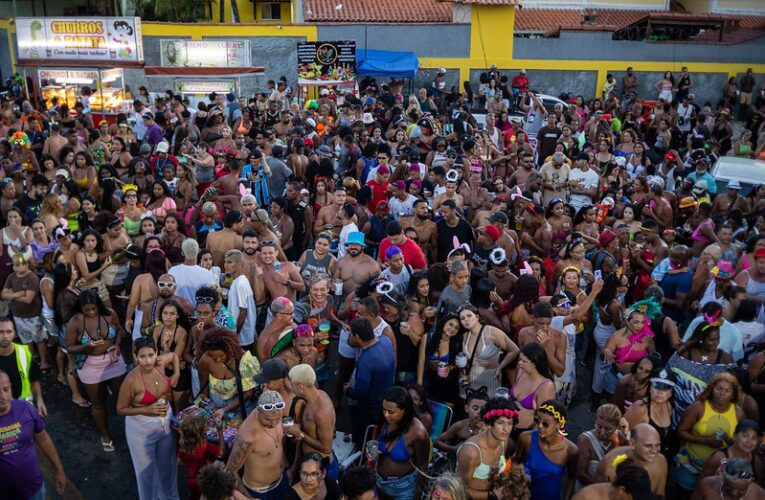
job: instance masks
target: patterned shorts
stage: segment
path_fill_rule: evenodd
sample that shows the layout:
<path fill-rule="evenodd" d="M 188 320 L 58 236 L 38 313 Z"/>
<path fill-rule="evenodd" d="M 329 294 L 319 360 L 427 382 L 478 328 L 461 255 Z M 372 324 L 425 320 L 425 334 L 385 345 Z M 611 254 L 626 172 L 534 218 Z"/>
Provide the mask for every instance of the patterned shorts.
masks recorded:
<path fill-rule="evenodd" d="M 47 339 L 47 334 L 42 325 L 40 317 L 24 318 L 14 317 L 14 322 L 17 334 L 23 344 L 29 344 L 33 342 L 40 342 Z"/>

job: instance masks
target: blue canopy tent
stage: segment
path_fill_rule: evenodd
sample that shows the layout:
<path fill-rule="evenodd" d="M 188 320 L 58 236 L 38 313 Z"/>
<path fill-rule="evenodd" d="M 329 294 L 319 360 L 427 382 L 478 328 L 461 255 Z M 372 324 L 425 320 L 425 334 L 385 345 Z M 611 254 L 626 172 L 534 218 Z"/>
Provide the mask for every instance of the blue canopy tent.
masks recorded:
<path fill-rule="evenodd" d="M 356 54 L 356 67 L 357 75 L 364 76 L 396 78 L 414 78 L 417 74 L 419 67 L 419 62 L 417 56 L 414 52 L 409 52 L 389 51 L 369 49 L 357 49 Z"/>

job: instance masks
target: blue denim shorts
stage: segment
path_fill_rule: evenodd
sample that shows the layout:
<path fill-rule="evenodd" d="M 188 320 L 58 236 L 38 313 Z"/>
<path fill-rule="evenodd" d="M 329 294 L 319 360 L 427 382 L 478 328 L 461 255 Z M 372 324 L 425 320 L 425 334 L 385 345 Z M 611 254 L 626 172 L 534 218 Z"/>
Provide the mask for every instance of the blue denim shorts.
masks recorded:
<path fill-rule="evenodd" d="M 405 476 L 393 478 L 383 479 L 378 473 L 376 476 L 376 482 L 378 489 L 393 500 L 413 500 L 415 495 L 417 479 L 417 471 L 413 471 Z"/>

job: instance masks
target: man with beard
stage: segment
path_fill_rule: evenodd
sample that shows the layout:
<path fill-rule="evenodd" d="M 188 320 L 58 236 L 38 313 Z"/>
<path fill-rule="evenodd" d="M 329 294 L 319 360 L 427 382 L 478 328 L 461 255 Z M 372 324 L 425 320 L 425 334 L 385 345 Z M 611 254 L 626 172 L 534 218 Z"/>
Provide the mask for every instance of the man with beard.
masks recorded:
<path fill-rule="evenodd" d="M 291 118 L 289 110 L 285 110 L 280 112 L 280 121 L 274 124 L 272 128 L 278 138 L 283 138 L 287 136 L 292 128 L 291 123 Z"/>
<path fill-rule="evenodd" d="M 341 215 L 341 211 L 346 202 L 347 198 L 345 189 L 339 185 L 334 192 L 334 203 L 321 208 L 318 213 L 313 228 L 314 236 L 323 231 L 332 231 L 336 238 L 342 226 Z"/>
<path fill-rule="evenodd" d="M 474 241 L 474 235 L 471 225 L 465 220 L 458 216 L 457 205 L 453 200 L 445 200 L 439 209 L 442 215 L 442 219 L 436 223 L 437 231 L 437 255 L 439 263 L 445 261 L 448 255 L 455 247 L 455 237 L 459 244 L 466 244 L 472 248 Z"/>
<path fill-rule="evenodd" d="M 260 250 L 262 266 L 262 277 L 265 288 L 271 298 L 286 297 L 295 302 L 297 292 L 305 292 L 306 286 L 298 270 L 293 263 L 289 261 L 283 262 L 278 260 L 278 255 L 277 244 L 272 240 L 260 240 Z"/>
<path fill-rule="evenodd" d="M 660 437 L 656 429 L 646 422 L 637 425 L 632 429 L 629 446 L 623 446 L 615 448 L 605 455 L 599 464 L 596 476 L 596 482 L 609 482 L 614 480 L 616 476 L 616 470 L 615 459 L 623 454 L 636 465 L 640 466 L 647 471 L 651 479 L 651 485 L 652 493 L 664 499 L 667 475 L 667 462 L 664 456 L 660 453 L 661 447 Z"/>
<path fill-rule="evenodd" d="M 313 214 L 307 202 L 303 201 L 300 194 L 301 186 L 299 182 L 295 181 L 288 182 L 286 194 L 287 206 L 285 210 L 286 214 L 292 218 L 294 224 L 293 239 L 293 245 L 287 252 L 289 260 L 297 260 L 308 245 L 311 238 L 313 225 Z"/>
<path fill-rule="evenodd" d="M 255 212 L 258 207 L 256 199 L 252 194 L 246 194 L 240 198 L 241 211 L 243 216 L 242 227 L 242 231 L 246 231 L 252 228 L 252 219 L 254 218 Z"/>
<path fill-rule="evenodd" d="M 336 268 L 335 277 L 343 280 L 343 297 L 347 296 L 372 277 L 378 275 L 381 271 L 380 265 L 373 259 L 362 252 L 366 246 L 364 239 L 364 234 L 360 232 L 350 234 L 346 243 L 347 255 L 338 260 Z"/>
<path fill-rule="evenodd" d="M 427 201 L 419 199 L 414 204 L 414 212 L 415 216 L 412 222 L 412 226 L 415 230 L 417 234 L 417 242 L 426 258 L 431 262 L 436 262 L 437 234 L 436 223 L 430 219 L 429 207 Z"/>
<path fill-rule="evenodd" d="M 157 281 L 159 292 L 159 298 L 152 301 L 143 302 L 140 307 L 142 315 L 142 322 L 140 327 L 142 332 L 161 321 L 160 311 L 163 304 L 172 300 L 176 302 L 180 305 L 182 310 L 179 315 L 178 324 L 182 326 L 188 330 L 190 323 L 189 318 L 193 316 L 194 308 L 189 301 L 180 296 L 176 295 L 177 288 L 174 276 L 170 274 L 162 274 Z"/>
<path fill-rule="evenodd" d="M 217 266 L 222 268 L 225 254 L 230 249 L 242 249 L 242 237 L 240 236 L 242 229 L 242 216 L 241 212 L 234 210 L 227 212 L 224 218 L 224 226 L 222 230 L 208 234 L 207 239 L 207 247 L 210 251 L 213 259 L 213 265 Z"/>
<path fill-rule="evenodd" d="M 14 203 L 15 207 L 22 211 L 23 217 L 26 223 L 31 225 L 31 221 L 39 216 L 42 200 L 45 196 L 48 185 L 48 180 L 44 175 L 38 173 L 33 176 L 31 186 L 24 195 Z M 24 192 L 18 190 L 17 188 L 17 192 Z"/>
<path fill-rule="evenodd" d="M 282 410 L 285 404 L 279 392 L 267 390 L 259 397 L 256 409 L 248 416 L 238 429 L 237 437 L 226 467 L 233 472 L 237 478 L 237 489 L 253 498 L 268 500 L 286 499 L 290 486 L 286 471 L 283 466 L 285 459 L 283 445 L 284 430 L 282 426 Z M 239 472 L 244 466 L 244 474 L 240 477 Z"/>
<path fill-rule="evenodd" d="M 278 259 L 287 261 L 287 257 L 282 249 L 279 237 L 270 229 L 271 225 L 270 218 L 267 211 L 263 209 L 256 209 L 254 217 L 251 222 L 252 228 L 255 232 L 259 241 L 273 241 L 276 246 L 278 253 Z"/>
<path fill-rule="evenodd" d="M 488 273 L 488 277 L 495 283 L 495 292 L 501 299 L 503 301 L 509 300 L 512 294 L 518 279 L 513 273 L 509 271 L 509 263 L 506 257 L 504 257 L 500 260 L 496 261 L 492 261 L 491 269 Z"/>

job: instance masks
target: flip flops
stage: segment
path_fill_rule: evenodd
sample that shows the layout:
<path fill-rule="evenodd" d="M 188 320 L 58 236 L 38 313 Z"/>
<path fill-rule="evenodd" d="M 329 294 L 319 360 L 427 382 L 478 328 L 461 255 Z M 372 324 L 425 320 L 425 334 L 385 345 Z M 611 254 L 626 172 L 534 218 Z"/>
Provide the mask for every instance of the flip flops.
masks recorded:
<path fill-rule="evenodd" d="M 91 407 L 91 403 L 90 402 L 86 400 L 79 402 L 78 402 L 73 399 L 72 398 L 72 402 L 76 405 L 81 408 L 89 408 Z"/>
<path fill-rule="evenodd" d="M 113 441 L 109 441 L 108 443 L 101 440 L 103 451 L 108 452 L 114 452 L 115 448 L 113 444 Z"/>

